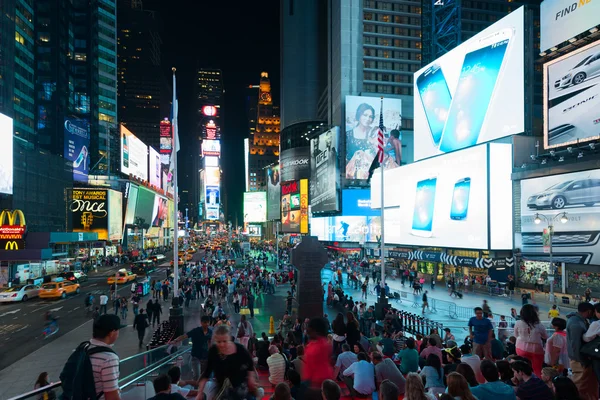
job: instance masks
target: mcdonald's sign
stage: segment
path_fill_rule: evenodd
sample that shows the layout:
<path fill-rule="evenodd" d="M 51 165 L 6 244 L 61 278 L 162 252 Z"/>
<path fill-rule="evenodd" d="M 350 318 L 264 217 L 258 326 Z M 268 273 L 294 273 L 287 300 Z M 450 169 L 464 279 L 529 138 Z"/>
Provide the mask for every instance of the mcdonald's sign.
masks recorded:
<path fill-rule="evenodd" d="M 4 210 L 0 212 L 0 250 L 19 250 L 24 249 L 25 246 L 24 237 L 26 233 L 26 220 L 24 214 L 21 210 Z"/>

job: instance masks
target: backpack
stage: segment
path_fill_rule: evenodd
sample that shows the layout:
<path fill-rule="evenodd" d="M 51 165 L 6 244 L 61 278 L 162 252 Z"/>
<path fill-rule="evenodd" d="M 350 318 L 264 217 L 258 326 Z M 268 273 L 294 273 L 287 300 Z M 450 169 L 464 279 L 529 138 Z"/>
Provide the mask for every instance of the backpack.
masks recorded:
<path fill-rule="evenodd" d="M 95 383 L 92 366 L 90 358 L 91 355 L 104 352 L 116 354 L 110 347 L 98 346 L 90 349 L 90 342 L 86 341 L 81 343 L 69 357 L 60 375 L 63 393 L 60 398 L 63 400 L 95 400 L 101 397 L 104 393 L 95 394 Z"/>

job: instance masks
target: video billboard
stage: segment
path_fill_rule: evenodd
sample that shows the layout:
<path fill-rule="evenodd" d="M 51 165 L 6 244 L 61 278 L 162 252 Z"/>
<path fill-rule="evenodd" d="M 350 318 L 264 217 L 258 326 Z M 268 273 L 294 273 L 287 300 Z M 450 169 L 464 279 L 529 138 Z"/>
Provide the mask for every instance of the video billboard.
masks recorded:
<path fill-rule="evenodd" d="M 137 202 L 138 192 L 138 186 L 132 184 L 128 181 L 128 190 L 126 190 L 127 200 L 127 204 L 124 223 L 126 225 L 130 225 L 134 223 L 135 214 Z"/>
<path fill-rule="evenodd" d="M 205 176 L 204 185 L 219 186 L 220 184 L 220 169 L 217 167 L 206 167 L 204 171 L 204 178 Z"/>
<path fill-rule="evenodd" d="M 543 0 L 540 6 L 540 51 L 545 51 L 575 37 L 581 33 L 594 27 L 600 24 L 598 17 L 600 14 L 600 2 L 588 0 Z"/>
<path fill-rule="evenodd" d="M 369 169 L 377 153 L 377 133 L 379 129 L 379 122 L 381 103 L 381 99 L 376 97 L 346 96 L 346 154 L 345 175 L 346 179 L 357 179 L 364 180 L 368 179 Z M 400 99 L 390 98 L 385 98 L 383 104 L 384 133 L 385 151 L 383 163 L 386 169 L 392 169 L 400 166 L 401 154 L 401 136 L 390 138 L 390 132 L 394 129 L 400 130 L 402 122 L 402 104 Z"/>
<path fill-rule="evenodd" d="M 266 220 L 267 199 L 266 192 L 262 191 L 258 191 L 254 192 L 244 192 L 244 201 L 243 205 L 244 213 L 244 223 L 249 223 L 254 222 L 256 223 L 265 222 Z"/>
<path fill-rule="evenodd" d="M 280 217 L 280 198 L 281 194 L 280 187 L 280 175 L 279 164 L 274 166 L 268 167 L 266 172 L 267 176 L 267 197 L 268 195 L 267 204 L 267 220 L 278 220 Z"/>
<path fill-rule="evenodd" d="M 544 65 L 544 100 L 545 104 L 544 133 L 544 143 L 546 149 L 600 139 L 600 42 L 595 42 L 548 63 Z"/>
<path fill-rule="evenodd" d="M 218 220 L 219 218 L 219 211 L 220 211 L 219 207 L 206 207 L 206 219 L 209 220 Z"/>
<path fill-rule="evenodd" d="M 88 121 L 84 119 L 79 119 L 72 117 L 65 117 L 64 122 L 64 158 L 72 163 L 73 171 L 73 180 L 78 181 L 87 182 L 88 178 L 89 166 L 90 127 Z"/>
<path fill-rule="evenodd" d="M 156 186 L 156 187 L 161 188 L 161 167 L 160 154 L 152 147 L 150 146 L 148 147 L 149 151 L 149 183 Z"/>
<path fill-rule="evenodd" d="M 164 227 L 165 223 L 167 219 L 168 209 L 168 205 L 167 198 L 157 195 L 155 195 L 154 199 L 154 203 L 152 215 L 152 224 L 150 224 L 154 227 Z"/>
<path fill-rule="evenodd" d="M 109 240 L 108 232 L 109 222 L 109 210 L 108 189 L 74 189 L 68 189 L 69 197 L 69 207 L 71 226 L 72 232 L 97 232 L 99 240 Z"/>
<path fill-rule="evenodd" d="M 308 179 L 300 179 L 302 180 L 281 184 L 281 222 L 282 232 L 287 233 L 308 233 Z"/>
<path fill-rule="evenodd" d="M 152 225 L 153 221 L 153 215 L 155 199 L 155 193 L 139 185 L 138 190 L 138 195 L 136 205 L 136 209 L 133 224 L 138 225 L 138 227 L 146 229 Z"/>
<path fill-rule="evenodd" d="M 310 176 L 310 149 L 309 145 L 304 147 L 299 147 L 285 150 L 280 153 L 280 182 L 287 182 L 306 178 L 307 180 Z"/>
<path fill-rule="evenodd" d="M 170 154 L 172 150 L 173 143 L 172 142 L 172 125 L 170 121 L 166 118 L 160 122 L 160 150 L 159 148 L 161 154 Z"/>
<path fill-rule="evenodd" d="M 13 162 L 13 119 L 3 114 L 0 114 L 0 193 L 9 194 L 13 194 L 13 175 L 14 171 Z"/>
<path fill-rule="evenodd" d="M 121 134 L 121 172 L 125 174 L 131 174 L 148 182 L 148 149 L 146 145 L 124 126 L 120 124 Z"/>
<path fill-rule="evenodd" d="M 205 167 L 218 167 L 219 165 L 219 158 L 215 156 L 206 156 L 204 157 Z"/>
<path fill-rule="evenodd" d="M 414 159 L 418 160 L 469 147 L 503 137 L 524 132 L 524 8 L 521 7 L 428 65 L 414 73 Z"/>
<path fill-rule="evenodd" d="M 502 192 L 494 192 L 494 203 L 500 208 L 507 208 L 512 213 L 512 190 L 509 184 L 512 170 L 511 144 L 488 144 L 465 149 L 460 152 L 431 158 L 392 170 L 385 171 L 384 180 L 386 243 L 421 246 L 484 249 L 512 249 L 512 218 L 507 218 L 505 213 L 495 209 L 488 210 L 489 188 L 496 185 L 502 186 Z M 372 206 L 379 208 L 381 203 L 381 187 L 378 169 L 371 180 L 371 194 Z M 487 231 L 492 231 L 498 237 L 508 237 L 504 242 L 498 239 L 491 242 Z M 489 170 L 490 183 L 488 180 L 488 147 L 490 155 L 490 160 L 494 159 L 494 167 Z"/>
<path fill-rule="evenodd" d="M 342 215 L 347 216 L 380 216 L 380 210 L 376 209 L 371 209 L 371 189 L 347 189 L 342 191 Z"/>
<path fill-rule="evenodd" d="M 579 264 L 600 264 L 600 195 L 600 169 L 591 170 L 529 179 L 521 181 L 521 219 L 522 251 L 524 256 L 536 259 L 549 259 L 549 244 L 544 252 L 543 230 L 548 228 L 550 220 L 554 228 L 554 237 L 552 243 L 552 250 L 554 261 Z M 536 214 L 540 214 L 541 223 L 536 224 L 535 220 Z M 561 218 L 566 216 L 566 222 L 562 223 Z"/>
<path fill-rule="evenodd" d="M 122 193 L 118 191 L 112 190 L 108 190 L 108 209 L 109 213 L 108 220 L 108 240 L 112 241 L 116 241 L 121 240 L 123 232 L 122 230 L 123 226 L 123 214 Z"/>
<path fill-rule="evenodd" d="M 202 155 L 205 156 L 214 156 L 219 157 L 221 153 L 221 147 L 220 140 L 203 140 L 201 145 L 202 149 Z"/>
<path fill-rule="evenodd" d="M 334 212 L 339 211 L 340 179 L 339 161 L 338 156 L 340 127 L 334 127 L 314 138 L 310 142 L 310 154 L 311 158 L 310 163 L 311 172 L 310 179 L 311 209 L 311 213 Z"/>
<path fill-rule="evenodd" d="M 368 242 L 377 242 L 377 237 L 381 231 L 380 217 L 352 216 L 337 216 L 335 217 L 324 217 L 312 218 L 310 229 L 312 236 L 317 236 L 319 240 L 324 241 L 365 243 Z"/>
<path fill-rule="evenodd" d="M 249 224 L 247 229 L 248 233 L 248 236 L 256 237 L 260 237 L 262 234 L 262 226 L 260 225 L 253 225 Z"/>
<path fill-rule="evenodd" d="M 206 205 L 212 207 L 218 207 L 220 204 L 220 188 L 217 186 L 206 186 L 205 194 L 206 192 L 205 201 Z"/>

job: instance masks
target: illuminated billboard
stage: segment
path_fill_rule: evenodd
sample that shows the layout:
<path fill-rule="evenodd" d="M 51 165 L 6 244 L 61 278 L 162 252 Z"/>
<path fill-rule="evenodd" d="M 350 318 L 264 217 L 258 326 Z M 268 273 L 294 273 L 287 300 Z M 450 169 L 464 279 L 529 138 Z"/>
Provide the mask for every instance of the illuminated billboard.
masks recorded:
<path fill-rule="evenodd" d="M 217 186 L 208 186 L 207 184 L 205 192 L 206 193 L 205 198 L 205 204 L 206 202 L 207 207 L 218 207 L 220 204 L 220 188 Z"/>
<path fill-rule="evenodd" d="M 206 116 L 216 116 L 217 114 L 217 107 L 211 105 L 207 105 L 202 107 L 202 113 Z"/>
<path fill-rule="evenodd" d="M 121 134 L 121 172 L 128 175 L 130 174 L 146 181 L 148 181 L 148 149 L 146 145 L 124 126 L 120 124 Z"/>
<path fill-rule="evenodd" d="M 203 140 L 202 143 L 202 156 L 214 156 L 219 157 L 221 153 L 221 145 L 219 140 Z"/>
<path fill-rule="evenodd" d="M 209 220 L 219 220 L 220 207 L 206 207 L 206 219 Z"/>
<path fill-rule="evenodd" d="M 544 123 L 544 142 L 545 148 L 553 148 L 600 139 L 600 42 L 595 42 L 589 45 L 569 53 L 544 65 L 544 110 L 545 114 Z"/>
<path fill-rule="evenodd" d="M 109 208 L 108 189 L 68 189 L 69 199 L 69 207 L 71 226 L 72 232 L 97 232 L 99 240 L 109 240 L 108 230 L 109 226 Z M 116 212 L 121 213 L 122 209 L 116 210 Z"/>
<path fill-rule="evenodd" d="M 87 182 L 89 169 L 90 126 L 87 120 L 70 117 L 65 117 L 63 126 L 64 130 L 64 158 L 72 163 L 73 171 L 73 180 L 78 181 Z"/>
<path fill-rule="evenodd" d="M 168 217 L 168 207 L 167 198 L 155 194 L 154 198 L 154 202 L 152 216 L 152 227 L 163 227 Z"/>
<path fill-rule="evenodd" d="M 454 153 L 431 158 L 386 171 L 384 175 L 385 217 L 385 242 L 402 245 L 483 249 L 512 249 L 512 145 L 494 143 L 477 146 Z M 381 203 L 381 187 L 378 169 L 371 180 L 371 194 L 372 206 L 379 208 Z M 488 170 L 487 164 L 495 167 Z"/>
<path fill-rule="evenodd" d="M 173 145 L 172 140 L 172 125 L 170 121 L 166 118 L 160 122 L 160 150 L 159 148 L 161 154 L 170 154 L 172 150 Z"/>
<path fill-rule="evenodd" d="M 540 6 L 540 51 L 545 51 L 579 35 L 580 33 L 593 28 L 600 24 L 599 16 L 600 14 L 600 2 L 596 0 L 543 0 Z"/>
<path fill-rule="evenodd" d="M 109 213 L 108 218 L 108 240 L 115 241 L 121 240 L 123 232 L 123 206 L 122 193 L 118 191 L 112 190 L 108 190 L 108 209 Z"/>
<path fill-rule="evenodd" d="M 302 179 L 281 185 L 281 222 L 282 232 L 289 233 L 308 233 L 308 179 Z"/>
<path fill-rule="evenodd" d="M 275 166 L 268 167 L 266 172 L 267 176 L 267 194 L 268 198 L 267 203 L 267 220 L 278 220 L 280 217 L 280 182 L 279 165 L 273 165 Z"/>
<path fill-rule="evenodd" d="M 252 223 L 250 222 L 258 223 L 266 221 L 266 217 L 267 201 L 266 192 L 262 191 L 260 192 L 244 192 L 244 201 L 243 205 L 244 211 L 244 223 Z"/>
<path fill-rule="evenodd" d="M 310 179 L 311 209 L 312 213 L 331 212 L 339 211 L 340 179 L 339 162 L 338 158 L 339 142 L 339 127 L 334 127 L 312 139 L 310 142 L 310 166 L 311 170 Z"/>
<path fill-rule="evenodd" d="M 205 124 L 204 129 L 204 139 L 209 140 L 216 140 L 220 139 L 220 129 L 219 127 L 214 120 L 211 119 Z"/>
<path fill-rule="evenodd" d="M 304 147 L 298 147 L 285 150 L 281 152 L 279 160 L 280 164 L 280 182 L 287 182 L 302 179 L 306 179 L 310 178 L 310 149 L 309 145 Z"/>
<path fill-rule="evenodd" d="M 346 96 L 346 154 L 345 175 L 346 179 L 367 180 L 369 173 L 369 169 L 377 153 L 377 133 L 379 129 L 379 120 L 381 104 L 381 99 L 377 97 Z M 390 133 L 392 129 L 400 129 L 402 121 L 402 104 L 400 99 L 384 98 L 383 109 L 385 145 L 384 165 L 386 169 L 395 168 L 400 165 L 401 153 L 397 150 L 401 148 L 401 136 L 391 137 Z"/>
<path fill-rule="evenodd" d="M 204 181 L 205 185 L 209 186 L 219 186 L 220 184 L 220 169 L 217 167 L 206 167 L 204 171 Z"/>
<path fill-rule="evenodd" d="M 347 216 L 380 216 L 380 210 L 371 209 L 371 189 L 347 189 L 342 191 L 342 215 Z"/>
<path fill-rule="evenodd" d="M 153 147 L 149 146 L 149 183 L 159 188 L 161 187 L 161 164 L 160 155 Z"/>
<path fill-rule="evenodd" d="M 0 114 L 0 193 L 9 194 L 13 194 L 13 175 L 14 171 L 13 162 L 13 119 L 3 114 Z"/>
<path fill-rule="evenodd" d="M 503 137 L 524 132 L 524 7 L 521 7 L 418 71 L 414 75 L 414 159 L 418 160 L 444 153 L 466 148 Z"/>
<path fill-rule="evenodd" d="M 215 156 L 205 156 L 204 159 L 205 167 L 218 167 L 219 165 L 219 158 Z"/>
<path fill-rule="evenodd" d="M 248 236 L 256 237 L 260 237 L 262 234 L 262 226 L 260 225 L 255 225 L 249 224 L 247 228 Z"/>

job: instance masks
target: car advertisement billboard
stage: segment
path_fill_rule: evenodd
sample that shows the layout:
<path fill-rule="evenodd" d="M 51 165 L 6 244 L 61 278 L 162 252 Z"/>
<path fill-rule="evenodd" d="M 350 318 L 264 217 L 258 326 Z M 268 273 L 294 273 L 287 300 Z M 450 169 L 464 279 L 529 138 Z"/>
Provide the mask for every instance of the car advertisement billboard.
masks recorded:
<path fill-rule="evenodd" d="M 521 7 L 415 73 L 414 78 L 414 159 L 418 160 L 469 147 L 503 137 L 524 132 L 524 8 Z"/>
<path fill-rule="evenodd" d="M 310 176 L 310 149 L 309 145 L 304 147 L 299 147 L 285 150 L 280 153 L 280 182 L 287 182 L 306 178 L 307 180 Z"/>
<path fill-rule="evenodd" d="M 272 166 L 268 167 L 266 171 L 267 185 L 267 220 L 278 220 L 280 217 L 280 198 L 281 194 L 280 187 L 280 173 L 279 164 Z"/>
<path fill-rule="evenodd" d="M 312 139 L 310 142 L 310 166 L 311 170 L 310 181 L 311 213 L 334 212 L 339 211 L 340 180 L 339 160 L 338 157 L 340 127 L 334 127 Z"/>
<path fill-rule="evenodd" d="M 600 2 L 588 0 L 543 0 L 540 6 L 540 51 L 545 51 L 573 38 L 585 31 L 595 27 L 600 23 L 598 17 L 600 14 Z"/>
<path fill-rule="evenodd" d="M 368 179 L 369 169 L 377 153 L 377 134 L 379 127 L 379 120 L 381 105 L 381 99 L 377 97 L 346 96 L 346 154 L 345 175 L 346 179 L 355 179 L 364 180 Z M 385 169 L 392 169 L 400 166 L 401 152 L 401 135 L 391 138 L 391 131 L 395 129 L 400 133 L 402 121 L 402 104 L 400 99 L 385 98 L 383 102 L 383 112 L 385 144 L 384 165 Z"/>
<path fill-rule="evenodd" d="M 13 175 L 14 171 L 13 162 L 13 119 L 3 114 L 0 114 L 0 193 L 9 194 L 13 194 Z"/>
<path fill-rule="evenodd" d="M 509 144 L 491 144 L 478 146 L 453 153 L 424 160 L 392 170 L 385 171 L 384 180 L 384 187 L 386 230 L 385 239 L 386 243 L 433 247 L 487 249 L 493 246 L 489 242 L 488 231 L 496 231 L 496 235 L 512 237 L 512 219 L 501 214 L 502 218 L 494 218 L 495 210 L 490 213 L 488 203 L 488 146 L 493 154 L 494 166 L 489 172 L 490 186 L 497 184 L 503 188 L 503 192 L 494 192 L 496 204 L 500 207 L 508 207 L 511 213 L 512 195 L 511 186 L 506 187 L 506 182 L 510 182 L 510 174 L 512 170 L 512 158 Z M 371 194 L 372 206 L 379 208 L 381 203 L 381 187 L 378 169 L 371 180 Z M 507 243 L 494 243 L 495 249 L 512 248 L 512 240 Z"/>
<path fill-rule="evenodd" d="M 544 64 L 544 110 L 545 114 L 544 123 L 544 144 L 546 148 L 552 148 L 580 143 L 600 138 L 600 42 L 596 42 Z"/>
<path fill-rule="evenodd" d="M 148 149 L 146 145 L 124 126 L 120 124 L 121 134 L 121 172 L 128 175 L 130 174 L 146 181 L 148 181 Z"/>
<path fill-rule="evenodd" d="M 371 208 L 371 189 L 347 189 L 342 191 L 342 214 L 345 216 L 380 216 L 380 210 Z"/>
<path fill-rule="evenodd" d="M 287 233 L 308 233 L 308 179 L 304 179 L 281 185 L 281 224 L 282 232 Z"/>
<path fill-rule="evenodd" d="M 202 151 L 202 155 L 205 156 L 214 156 L 219 157 L 221 153 L 221 147 L 220 140 L 203 140 L 201 145 Z"/>
<path fill-rule="evenodd" d="M 69 198 L 68 207 L 70 214 L 71 228 L 72 232 L 97 232 L 99 240 L 109 240 L 108 232 L 109 222 L 109 210 L 108 189 L 68 189 Z"/>
<path fill-rule="evenodd" d="M 149 145 L 149 174 L 148 172 L 149 179 L 149 183 L 159 188 L 161 187 L 161 168 L 160 154 L 153 148 Z"/>
<path fill-rule="evenodd" d="M 166 118 L 160 122 L 160 150 L 159 148 L 161 154 L 170 154 L 172 150 L 172 125 L 170 121 Z"/>
<path fill-rule="evenodd" d="M 108 240 L 112 241 L 116 241 L 121 240 L 123 232 L 123 221 L 122 214 L 123 210 L 122 197 L 122 193 L 118 191 L 112 190 L 108 190 L 108 209 L 109 213 L 108 220 Z"/>
<path fill-rule="evenodd" d="M 206 186 L 206 190 L 205 191 L 206 195 L 205 200 L 206 205 L 212 207 L 218 207 L 220 204 L 220 190 L 218 186 Z"/>
<path fill-rule="evenodd" d="M 521 181 L 521 234 L 523 255 L 530 258 L 547 260 L 549 256 L 549 248 L 544 252 L 543 231 L 553 225 L 552 251 L 555 262 L 560 262 L 580 264 L 600 264 L 600 169 L 596 169 L 571 173 L 534 178 Z M 536 215 L 538 219 L 536 224 Z"/>
<path fill-rule="evenodd" d="M 267 199 L 266 192 L 262 191 L 257 191 L 255 192 L 244 192 L 244 200 L 243 204 L 244 214 L 244 223 L 256 222 L 255 223 L 265 222 L 266 220 Z"/>
<path fill-rule="evenodd" d="M 89 157 L 90 135 L 90 129 L 88 121 L 84 119 L 79 119 L 72 117 L 65 117 L 64 122 L 64 155 L 65 159 L 72 163 L 73 171 L 73 180 L 78 181 L 87 182 L 89 169 Z"/>

